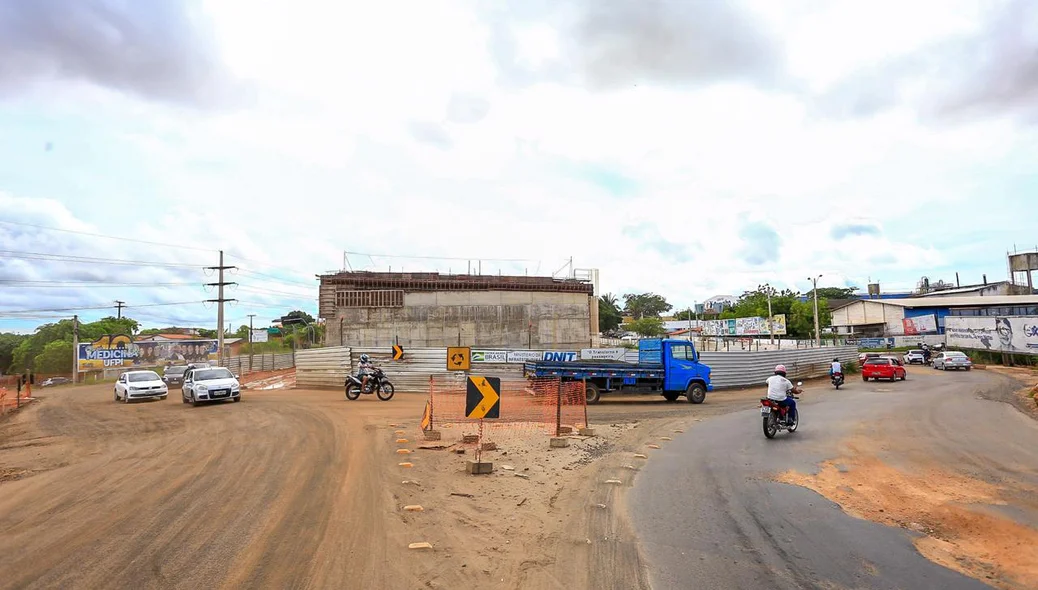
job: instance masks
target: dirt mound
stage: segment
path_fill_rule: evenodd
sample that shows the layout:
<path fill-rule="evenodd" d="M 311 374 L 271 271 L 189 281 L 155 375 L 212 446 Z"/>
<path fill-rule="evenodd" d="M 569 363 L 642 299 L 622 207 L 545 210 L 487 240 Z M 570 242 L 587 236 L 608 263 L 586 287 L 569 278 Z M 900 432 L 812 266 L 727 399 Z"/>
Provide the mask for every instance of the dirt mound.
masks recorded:
<path fill-rule="evenodd" d="M 913 531 L 921 535 L 914 542 L 918 550 L 930 560 L 1000 588 L 1038 588 L 1038 562 L 1034 558 L 1034 548 L 1038 546 L 1038 530 L 1022 525 L 999 513 L 998 507 L 1005 504 L 1001 497 L 1010 491 L 983 481 L 937 469 L 914 470 L 910 473 L 896 469 L 869 455 L 824 462 L 816 475 L 788 472 L 776 477 L 778 481 L 811 489 L 838 504 L 852 516 Z"/>

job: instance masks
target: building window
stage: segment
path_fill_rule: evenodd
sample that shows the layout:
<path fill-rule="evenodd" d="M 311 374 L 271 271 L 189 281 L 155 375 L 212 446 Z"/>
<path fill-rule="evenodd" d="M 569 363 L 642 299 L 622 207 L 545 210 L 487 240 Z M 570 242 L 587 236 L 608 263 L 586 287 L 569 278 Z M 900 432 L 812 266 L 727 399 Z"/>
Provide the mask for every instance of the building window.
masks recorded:
<path fill-rule="evenodd" d="M 364 290 L 360 291 L 336 291 L 336 307 L 403 307 L 404 292 L 401 290 Z"/>

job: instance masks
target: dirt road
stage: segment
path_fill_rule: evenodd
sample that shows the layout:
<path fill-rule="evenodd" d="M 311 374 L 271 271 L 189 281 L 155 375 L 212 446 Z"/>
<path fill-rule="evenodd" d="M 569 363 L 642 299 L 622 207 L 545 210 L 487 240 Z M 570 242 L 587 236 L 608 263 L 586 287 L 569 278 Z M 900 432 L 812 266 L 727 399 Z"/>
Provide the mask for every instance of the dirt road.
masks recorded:
<path fill-rule="evenodd" d="M 388 495 L 381 471 L 371 466 L 384 443 L 369 430 L 368 419 L 413 415 L 420 403 L 370 404 L 364 412 L 350 411 L 335 393 L 247 393 L 242 403 L 192 408 L 175 399 L 126 405 L 113 403 L 108 387 L 58 390 L 0 427 L 0 461 L 6 481 L 0 484 L 0 586 L 7 588 L 79 587 L 83 588 L 294 587 L 305 581 L 312 587 L 350 587 L 349 580 L 363 578 L 374 587 L 394 587 L 368 555 L 394 554 L 386 541 L 393 522 L 386 518 Z"/>
<path fill-rule="evenodd" d="M 200 587 L 399 588 L 537 588 L 578 587 L 625 588 L 644 586 L 637 545 L 619 502 L 619 492 L 597 481 L 606 470 L 620 469 L 647 439 L 661 431 L 748 406 L 755 393 L 716 394 L 704 405 L 667 404 L 656 398 L 617 400 L 591 408 L 592 423 L 601 424 L 601 436 L 549 455 L 545 438 L 501 437 L 501 448 L 487 457 L 501 464 L 511 461 L 526 480 L 502 469 L 484 480 L 463 474 L 465 456 L 414 448 L 415 429 L 426 398 L 402 393 L 387 404 L 370 397 L 347 403 L 337 391 L 247 391 L 241 403 L 193 408 L 180 402 L 175 390 L 167 401 L 122 404 L 113 402 L 110 386 L 52 389 L 28 409 L 0 423 L 0 588 L 196 588 Z M 433 551 L 408 551 L 408 543 L 432 541 Z M 422 514 L 403 511 L 410 504 L 423 504 Z M 416 452 L 405 456 L 395 453 L 400 446 Z"/>
<path fill-rule="evenodd" d="M 637 480 L 629 502 L 655 588 L 804 588 L 979 588 L 988 585 L 1009 589 L 1038 588 L 1038 566 L 1033 549 L 1038 546 L 1038 422 L 1013 406 L 1019 386 L 1001 376 L 981 371 L 945 374 L 913 368 L 906 383 L 848 383 L 846 391 L 804 395 L 799 432 L 767 440 L 763 435 L 759 413 L 752 409 L 714 419 L 675 441 L 647 465 Z M 710 445 L 711 453 L 695 452 Z"/>

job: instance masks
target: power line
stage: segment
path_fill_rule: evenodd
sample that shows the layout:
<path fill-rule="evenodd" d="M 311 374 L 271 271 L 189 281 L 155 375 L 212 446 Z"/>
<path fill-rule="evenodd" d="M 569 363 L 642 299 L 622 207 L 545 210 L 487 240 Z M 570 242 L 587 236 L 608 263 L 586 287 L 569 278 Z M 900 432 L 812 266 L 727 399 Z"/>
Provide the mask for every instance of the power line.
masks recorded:
<path fill-rule="evenodd" d="M 58 254 L 5 250 L 0 250 L 0 254 L 6 257 L 31 260 L 84 263 L 118 265 L 141 266 L 177 268 L 200 268 L 205 265 L 198 264 L 146 261 L 103 258 Z"/>
<path fill-rule="evenodd" d="M 146 244 L 190 250 L 206 252 L 215 252 L 215 249 L 210 249 L 159 242 L 107 235 L 75 230 L 63 229 L 22 222 L 4 220 L 0 220 L 2 224 L 22 226 L 45 230 L 95 237 L 114 240 Z"/>
<path fill-rule="evenodd" d="M 54 288 L 85 287 L 94 288 L 127 287 L 147 288 L 156 287 L 197 287 L 198 283 L 172 282 L 112 282 L 100 280 L 96 281 L 77 281 L 41 280 L 0 279 L 0 286 L 23 286 L 31 288 Z"/>
<path fill-rule="evenodd" d="M 290 285 L 304 286 L 310 288 L 317 286 L 316 283 L 307 283 L 300 281 L 285 279 L 272 275 L 246 269 L 239 269 L 239 273 L 243 274 L 246 276 L 260 277 Z"/>
<path fill-rule="evenodd" d="M 106 310 L 111 309 L 114 305 L 105 305 L 103 306 L 88 306 L 68 308 L 37 309 L 23 310 L 0 310 L 0 315 L 5 314 L 20 314 L 43 313 L 66 312 L 97 310 Z M 183 302 L 158 303 L 134 305 L 124 305 L 123 307 L 129 309 L 133 309 L 157 307 L 187 305 L 202 303 L 204 301 L 187 301 Z"/>
<path fill-rule="evenodd" d="M 242 285 L 235 289 L 247 292 L 261 294 L 270 294 L 297 297 L 301 299 L 313 299 L 315 298 L 313 294 L 302 294 L 263 288 L 258 288 L 248 285 Z"/>

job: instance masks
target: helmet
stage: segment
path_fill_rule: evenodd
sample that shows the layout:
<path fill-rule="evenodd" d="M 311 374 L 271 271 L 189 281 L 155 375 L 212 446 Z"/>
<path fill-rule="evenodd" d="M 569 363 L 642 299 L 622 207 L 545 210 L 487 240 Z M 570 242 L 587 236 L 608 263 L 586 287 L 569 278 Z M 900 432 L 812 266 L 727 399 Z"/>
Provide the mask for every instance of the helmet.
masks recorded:
<path fill-rule="evenodd" d="M 775 367 L 775 373 L 778 374 L 785 376 L 786 372 L 786 369 L 784 365 L 780 364 Z"/>
<path fill-rule="evenodd" d="M 370 361 L 370 357 L 366 354 L 362 354 L 360 357 L 360 361 L 364 363 L 366 363 Z"/>
<path fill-rule="evenodd" d="M 839 362 L 839 359 L 838 358 L 834 358 L 833 361 L 834 362 Z"/>

